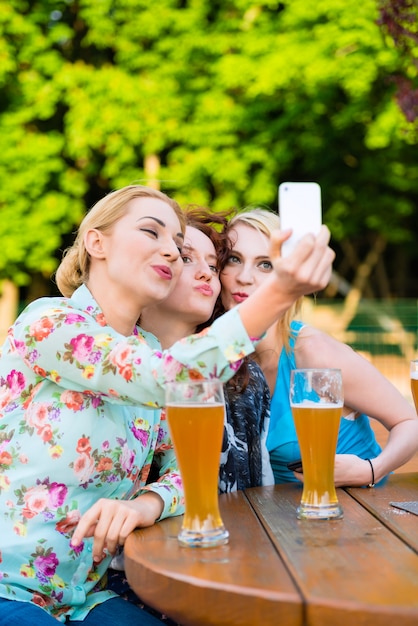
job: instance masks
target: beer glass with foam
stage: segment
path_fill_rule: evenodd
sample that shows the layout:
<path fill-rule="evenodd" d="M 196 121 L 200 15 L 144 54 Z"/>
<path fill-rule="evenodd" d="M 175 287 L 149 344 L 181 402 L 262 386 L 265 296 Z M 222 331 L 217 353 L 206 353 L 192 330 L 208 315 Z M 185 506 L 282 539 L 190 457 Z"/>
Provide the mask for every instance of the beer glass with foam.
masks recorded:
<path fill-rule="evenodd" d="M 418 360 L 412 360 L 410 364 L 410 368 L 411 388 L 412 394 L 416 410 L 418 413 Z"/>
<path fill-rule="evenodd" d="M 290 402 L 300 448 L 303 470 L 303 490 L 300 504 L 297 510 L 297 518 L 318 520 L 343 518 L 343 512 L 338 500 L 334 482 L 334 469 L 337 441 L 343 404 L 343 390 L 341 370 L 335 369 L 296 369 L 291 371 Z"/>
<path fill-rule="evenodd" d="M 169 429 L 183 482 L 185 501 L 185 512 L 181 531 L 178 538 L 182 545 L 196 547 L 209 547 L 221 545 L 228 542 L 229 533 L 225 528 L 220 515 L 218 501 L 218 478 L 224 426 L 225 407 L 222 382 L 218 380 L 204 380 L 168 383 L 166 387 L 166 412 Z"/>

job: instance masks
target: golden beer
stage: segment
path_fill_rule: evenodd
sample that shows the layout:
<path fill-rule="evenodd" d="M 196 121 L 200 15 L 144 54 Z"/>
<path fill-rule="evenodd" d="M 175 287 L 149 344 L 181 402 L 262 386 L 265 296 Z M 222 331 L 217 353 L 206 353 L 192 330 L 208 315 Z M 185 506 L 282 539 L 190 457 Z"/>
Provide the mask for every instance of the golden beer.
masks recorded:
<path fill-rule="evenodd" d="M 183 529 L 195 531 L 212 530 L 222 525 L 218 504 L 218 478 L 224 423 L 224 404 L 209 404 L 207 405 L 170 405 L 166 407 L 168 423 L 183 483 L 185 498 L 185 512 L 183 524 Z"/>
<path fill-rule="evenodd" d="M 166 384 L 166 412 L 168 424 L 182 479 L 184 492 L 185 510 L 182 527 L 178 537 L 179 542 L 185 546 L 206 548 L 227 543 L 229 535 L 223 524 L 219 511 L 218 498 L 218 478 L 224 427 L 225 407 L 222 382 L 217 379 L 205 379 L 196 381 L 174 382 Z"/>
<path fill-rule="evenodd" d="M 334 480 L 335 457 L 341 416 L 344 402 L 343 396 L 342 373 L 340 369 L 330 368 L 291 369 L 289 398 L 299 444 L 303 470 L 303 489 L 300 504 L 297 509 L 297 518 L 302 519 L 316 520 L 339 519 L 343 517 L 343 512 L 338 500 Z"/>
<path fill-rule="evenodd" d="M 307 406 L 292 406 L 292 412 L 296 428 L 303 464 L 304 486 L 301 500 L 302 504 L 317 507 L 338 503 L 338 500 L 334 483 L 334 469 L 336 448 L 342 409 L 339 405 L 327 405 L 311 403 Z"/>
<path fill-rule="evenodd" d="M 411 361 L 411 389 L 414 402 L 417 413 L 418 411 L 418 361 Z"/>
<path fill-rule="evenodd" d="M 418 378 L 411 378 L 411 386 L 412 394 L 416 410 L 418 413 Z"/>

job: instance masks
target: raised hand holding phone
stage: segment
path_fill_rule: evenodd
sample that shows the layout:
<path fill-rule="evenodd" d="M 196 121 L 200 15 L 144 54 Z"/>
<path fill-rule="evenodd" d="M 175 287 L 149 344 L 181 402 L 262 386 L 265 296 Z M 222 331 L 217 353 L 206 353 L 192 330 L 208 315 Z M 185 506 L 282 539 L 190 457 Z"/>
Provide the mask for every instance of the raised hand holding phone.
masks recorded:
<path fill-rule="evenodd" d="M 314 182 L 285 182 L 279 185 L 279 207 L 280 225 L 282 230 L 292 229 L 292 234 L 288 240 L 282 244 L 282 256 L 286 256 L 290 254 L 297 243 L 302 237 L 308 233 L 318 234 L 322 223 L 321 192 L 320 186 Z"/>

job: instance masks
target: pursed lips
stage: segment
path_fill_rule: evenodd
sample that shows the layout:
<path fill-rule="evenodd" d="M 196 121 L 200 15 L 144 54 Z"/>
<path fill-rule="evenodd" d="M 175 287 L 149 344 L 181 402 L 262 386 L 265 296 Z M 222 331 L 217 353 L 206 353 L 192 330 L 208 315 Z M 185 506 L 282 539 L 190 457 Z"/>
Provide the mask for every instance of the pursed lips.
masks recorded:
<path fill-rule="evenodd" d="M 207 284 L 203 284 L 196 287 L 195 286 L 195 290 L 200 292 L 201 293 L 206 296 L 212 296 L 213 294 L 213 290 L 211 286 Z"/>
<path fill-rule="evenodd" d="M 166 280 L 171 280 L 172 278 L 172 272 L 171 268 L 164 265 L 153 265 L 152 267 L 157 274 L 162 278 Z"/>
<path fill-rule="evenodd" d="M 243 292 L 234 292 L 233 294 L 232 292 L 232 297 L 235 302 L 240 303 L 242 302 L 249 297 L 247 293 Z"/>

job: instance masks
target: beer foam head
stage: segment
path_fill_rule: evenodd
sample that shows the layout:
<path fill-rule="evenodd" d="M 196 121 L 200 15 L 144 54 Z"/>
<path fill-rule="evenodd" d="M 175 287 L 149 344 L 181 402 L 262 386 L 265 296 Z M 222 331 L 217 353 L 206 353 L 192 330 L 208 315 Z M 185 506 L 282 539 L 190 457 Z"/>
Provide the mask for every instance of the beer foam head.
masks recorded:
<path fill-rule="evenodd" d="M 324 399 L 316 401 L 305 399 L 300 402 L 290 402 L 292 407 L 305 408 L 328 409 L 343 408 L 343 402 L 331 402 Z"/>

